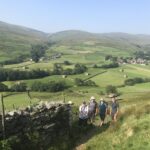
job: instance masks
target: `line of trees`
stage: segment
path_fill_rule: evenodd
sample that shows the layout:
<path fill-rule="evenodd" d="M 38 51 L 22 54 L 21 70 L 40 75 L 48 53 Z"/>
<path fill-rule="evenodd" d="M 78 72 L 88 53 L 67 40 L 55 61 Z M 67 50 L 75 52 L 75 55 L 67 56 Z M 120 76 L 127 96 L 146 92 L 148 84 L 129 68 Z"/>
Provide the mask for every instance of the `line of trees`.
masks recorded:
<path fill-rule="evenodd" d="M 135 58 L 139 58 L 143 59 L 150 60 L 150 51 L 138 51 L 134 53 L 135 57 Z"/>
<path fill-rule="evenodd" d="M 78 64 L 77 63 L 73 69 L 69 69 L 63 70 L 63 69 L 60 64 L 55 64 L 53 70 L 51 71 L 47 71 L 38 69 L 29 71 L 23 71 L 19 70 L 7 69 L 1 68 L 0 71 L 0 81 L 12 81 L 19 80 L 32 79 L 41 78 L 52 75 L 68 75 L 79 74 L 84 73 L 87 69 L 87 67 L 83 65 Z"/>
<path fill-rule="evenodd" d="M 26 83 L 25 83 L 21 82 L 23 83 L 18 83 L 14 84 L 10 87 L 9 87 L 6 85 L 2 83 L 0 83 L 0 92 L 23 92 L 27 91 L 27 87 Z"/>
<path fill-rule="evenodd" d="M 93 67 L 94 68 L 105 68 L 103 69 L 115 68 L 119 67 L 119 64 L 117 62 L 113 62 L 108 64 L 104 64 L 100 66 L 99 66 L 95 64 Z"/>
<path fill-rule="evenodd" d="M 132 86 L 139 83 L 143 83 L 150 82 L 150 78 L 146 78 L 144 79 L 139 77 L 135 77 L 137 78 L 127 79 L 124 81 L 124 84 L 128 86 Z"/>
<path fill-rule="evenodd" d="M 2 69 L 4 68 L 0 69 L 0 81 L 12 81 L 19 80 L 32 79 L 45 77 L 50 75 L 51 74 L 47 71 L 41 70 L 40 69 L 29 71 L 11 70 L 13 69 Z"/>
<path fill-rule="evenodd" d="M 68 68 L 64 70 L 60 64 L 54 64 L 53 75 L 71 75 L 85 73 L 83 72 L 87 71 L 87 67 L 85 65 L 79 64 L 75 64 L 75 67 L 73 69 L 69 68 Z"/>
<path fill-rule="evenodd" d="M 43 83 L 39 81 L 35 81 L 31 86 L 31 90 L 33 91 L 46 92 L 55 92 L 62 91 L 68 88 L 69 86 L 65 83 L 67 82 L 61 81 L 50 81 L 46 83 Z"/>
<path fill-rule="evenodd" d="M 1 66 L 6 65 L 13 64 L 17 64 L 21 63 L 25 61 L 25 59 L 26 59 L 30 56 L 27 54 L 23 54 L 15 58 L 8 60 L 6 60 L 0 63 Z"/>
<path fill-rule="evenodd" d="M 7 91 L 12 92 L 25 92 L 29 89 L 32 91 L 47 92 L 55 92 L 62 91 L 68 88 L 69 86 L 65 83 L 67 82 L 61 81 L 50 81 L 46 83 L 40 82 L 41 81 L 36 81 L 32 83 L 30 87 L 28 87 L 26 83 L 24 82 L 19 82 L 14 84 L 10 87 L 9 87 L 6 85 L 2 83 L 0 83 L 0 92 L 5 92 L 5 91 L 9 92 Z"/>

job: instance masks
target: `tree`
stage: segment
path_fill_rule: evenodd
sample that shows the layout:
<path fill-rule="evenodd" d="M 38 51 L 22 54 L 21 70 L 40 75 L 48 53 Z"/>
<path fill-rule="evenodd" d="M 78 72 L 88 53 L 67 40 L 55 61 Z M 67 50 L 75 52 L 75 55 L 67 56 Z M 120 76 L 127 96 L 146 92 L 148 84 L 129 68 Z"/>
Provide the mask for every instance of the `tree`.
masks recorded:
<path fill-rule="evenodd" d="M 105 61 L 110 60 L 112 57 L 112 55 L 106 55 L 105 57 Z"/>
<path fill-rule="evenodd" d="M 36 62 L 38 62 L 40 58 L 44 56 L 45 54 L 45 52 L 47 48 L 47 46 L 43 45 L 32 45 L 31 56 L 32 60 Z"/>
<path fill-rule="evenodd" d="M 113 62 L 109 64 L 104 64 L 100 67 L 103 68 L 115 68 L 119 67 L 119 64 L 115 62 Z"/>
<path fill-rule="evenodd" d="M 73 69 L 69 68 L 68 68 L 62 72 L 64 73 L 62 74 L 67 75 L 72 75 L 73 73 Z"/>
<path fill-rule="evenodd" d="M 46 83 L 38 82 L 40 81 L 35 81 L 31 86 L 31 90 L 36 91 L 40 91 L 55 92 L 62 91 L 67 88 L 68 88 L 68 87 L 65 82 L 61 81 L 50 81 Z"/>
<path fill-rule="evenodd" d="M 54 65 L 53 74 L 56 75 L 61 75 L 63 73 L 63 69 L 61 65 L 56 63 Z"/>
<path fill-rule="evenodd" d="M 109 94 L 113 93 L 115 94 L 119 93 L 117 91 L 117 88 L 115 86 L 109 85 L 107 86 L 106 87 L 106 93 Z"/>
<path fill-rule="evenodd" d="M 87 69 L 88 68 L 84 65 L 78 64 L 76 64 L 74 70 L 74 74 L 79 74 L 84 73 Z"/>
<path fill-rule="evenodd" d="M 146 79 L 144 79 L 137 77 L 136 78 L 128 79 L 124 81 L 124 84 L 130 86 L 134 86 L 132 85 L 139 83 L 143 83 L 147 81 L 145 80 L 149 81 Z"/>
<path fill-rule="evenodd" d="M 70 62 L 66 60 L 65 62 L 64 60 L 64 64 L 67 65 L 71 65 L 71 63 Z"/>
<path fill-rule="evenodd" d="M 26 83 L 17 83 L 19 84 L 14 84 L 11 88 L 12 91 L 18 92 L 22 92 L 26 91 L 27 88 Z"/>
<path fill-rule="evenodd" d="M 84 84 L 83 80 L 78 78 L 75 79 L 75 84 L 78 86 L 83 86 Z"/>

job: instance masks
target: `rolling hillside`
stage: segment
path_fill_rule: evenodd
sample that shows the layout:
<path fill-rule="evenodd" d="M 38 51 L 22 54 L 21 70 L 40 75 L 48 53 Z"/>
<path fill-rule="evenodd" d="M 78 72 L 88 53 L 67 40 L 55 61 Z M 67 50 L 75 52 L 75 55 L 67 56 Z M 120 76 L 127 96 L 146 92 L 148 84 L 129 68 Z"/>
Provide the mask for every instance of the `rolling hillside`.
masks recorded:
<path fill-rule="evenodd" d="M 68 31 L 63 31 L 55 33 L 49 36 L 49 39 L 53 41 L 57 42 L 61 44 L 69 45 L 74 44 L 82 44 L 96 46 L 105 46 L 110 47 L 123 49 L 136 50 L 146 50 L 150 49 L 150 35 L 136 35 L 124 33 L 100 33 L 102 34 L 95 33 L 91 33 L 83 31 L 75 30 L 66 30 Z"/>
<path fill-rule="evenodd" d="M 46 40 L 47 36 L 47 34 L 43 32 L 38 31 L 31 29 L 19 26 L 9 24 L 2 22 L 0 22 L 0 61 L 7 60 L 11 58 L 14 58 L 21 54 L 25 54 L 28 53 L 31 44 L 36 43 L 42 42 Z"/>
<path fill-rule="evenodd" d="M 64 49 L 69 50 L 69 51 L 73 49 L 74 50 L 78 49 L 79 50 L 83 48 L 85 50 L 89 51 L 89 48 L 91 52 L 93 48 L 101 49 L 116 49 L 121 52 L 121 53 L 125 51 L 128 53 L 133 53 L 134 51 L 143 50 L 150 50 L 150 35 L 135 35 L 124 33 L 100 33 L 102 34 L 95 33 L 91 33 L 83 31 L 75 30 L 71 30 L 63 31 L 51 34 L 46 33 L 32 29 L 20 26 L 10 24 L 2 22 L 0 22 L 0 61 L 2 61 L 14 58 L 22 54 L 28 54 L 30 49 L 31 44 L 44 42 L 47 41 L 52 41 L 56 43 L 57 47 L 55 47 L 54 51 L 58 51 L 62 52 L 64 50 L 58 46 L 69 46 L 69 49 L 68 47 L 64 47 Z"/>
<path fill-rule="evenodd" d="M 60 135 L 60 140 L 54 149 L 50 147 L 50 149 L 57 150 L 59 146 L 63 149 L 69 149 L 70 146 L 78 150 L 95 150 L 106 149 L 115 150 L 142 149 L 149 150 L 150 146 L 149 133 L 150 129 L 149 124 L 150 93 L 149 82 L 143 82 L 147 79 L 150 79 L 150 62 L 147 64 L 121 64 L 116 68 L 108 68 L 92 67 L 95 65 L 100 66 L 104 64 L 108 65 L 111 61 L 106 61 L 106 55 L 110 54 L 114 57 L 125 57 L 136 56 L 132 53 L 139 50 L 146 51 L 150 50 L 150 35 L 133 35 L 125 33 L 107 33 L 99 34 L 76 30 L 69 30 L 50 34 L 23 27 L 0 22 L 0 62 L 10 59 L 13 59 L 22 54 L 29 54 L 32 44 L 47 42 L 54 42 L 46 52 L 46 58 L 37 63 L 27 61 L 16 64 L 6 64 L 2 66 L 4 70 L 7 68 L 14 70 L 7 73 L 15 77 L 10 80 L 9 76 L 1 81 L 8 89 L 0 92 L 4 97 L 5 110 L 9 111 L 20 108 L 22 109 L 27 106 L 31 106 L 38 103 L 40 101 L 51 101 L 56 102 L 64 101 L 66 102 L 71 100 L 74 103 L 73 108 L 73 120 L 71 137 L 68 141 L 65 136 L 62 139 Z M 108 103 L 111 101 L 106 90 L 109 85 L 115 86 L 119 94 L 119 101 L 120 109 L 118 121 L 117 123 L 111 123 L 111 118 L 107 115 L 106 123 L 103 127 L 99 128 L 99 116 L 97 116 L 94 124 L 82 129 L 77 126 L 78 120 L 78 109 L 77 109 L 84 99 L 87 103 L 91 96 L 95 96 L 97 103 L 102 96 Z M 23 74 L 12 73 L 13 71 L 24 72 L 24 74 L 29 72 L 33 73 L 41 69 L 49 73 L 45 76 L 33 76 L 29 74 L 22 79 Z M 66 89 L 61 89 L 58 91 L 47 90 L 55 81 L 59 82 L 53 88 L 58 88 L 59 83 L 68 85 Z M 86 66 L 87 68 L 86 72 L 78 73 L 73 73 L 77 63 Z M 96 86 L 88 85 L 77 86 L 76 79 L 80 79 L 83 81 L 91 81 L 97 84 Z M 124 84 L 127 79 L 134 79 L 136 78 L 145 79 L 132 86 Z M 57 63 L 61 73 L 53 73 L 54 67 Z M 18 90 L 19 85 L 23 85 L 24 90 Z M 68 69 L 70 74 L 62 72 Z M 60 57 L 53 57 L 60 53 Z M 36 140 L 36 135 L 33 135 L 34 141 Z M 37 89 L 33 88 L 35 84 Z M 69 65 L 64 62 L 68 61 Z M 0 74 L 6 77 L 5 74 Z M 19 75 L 22 78 L 18 78 Z"/>

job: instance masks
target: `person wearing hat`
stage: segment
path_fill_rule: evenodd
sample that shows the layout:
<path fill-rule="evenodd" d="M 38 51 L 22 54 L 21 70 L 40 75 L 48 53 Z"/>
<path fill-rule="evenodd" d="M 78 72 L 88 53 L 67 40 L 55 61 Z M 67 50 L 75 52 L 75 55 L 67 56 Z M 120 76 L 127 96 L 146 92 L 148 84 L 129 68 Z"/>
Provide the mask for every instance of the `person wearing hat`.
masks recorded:
<path fill-rule="evenodd" d="M 100 125 L 101 126 L 104 124 L 105 118 L 107 114 L 107 105 L 104 100 L 103 98 L 100 99 L 99 108 L 99 115 L 101 120 Z"/>
<path fill-rule="evenodd" d="M 96 114 L 97 104 L 94 96 L 93 95 L 90 99 L 89 106 L 88 104 L 89 109 L 89 113 L 88 116 L 89 114 L 89 119 L 92 124 L 94 121 L 95 116 Z"/>
<path fill-rule="evenodd" d="M 86 126 L 87 125 L 88 117 L 88 107 L 85 101 L 82 101 L 84 102 L 80 105 L 79 110 L 79 125 L 82 126 Z"/>

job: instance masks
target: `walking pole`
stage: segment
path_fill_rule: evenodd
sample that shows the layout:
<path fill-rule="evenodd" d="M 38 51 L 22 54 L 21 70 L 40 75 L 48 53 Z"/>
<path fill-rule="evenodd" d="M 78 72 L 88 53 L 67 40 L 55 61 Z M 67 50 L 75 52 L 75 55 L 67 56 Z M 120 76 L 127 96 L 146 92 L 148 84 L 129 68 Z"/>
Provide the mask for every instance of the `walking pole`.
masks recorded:
<path fill-rule="evenodd" d="M 2 110 L 2 127 L 3 137 L 3 141 L 6 137 L 6 136 L 5 132 L 6 134 L 5 129 L 5 109 L 3 99 L 3 95 L 1 93 L 0 100 L 1 98 Z"/>

